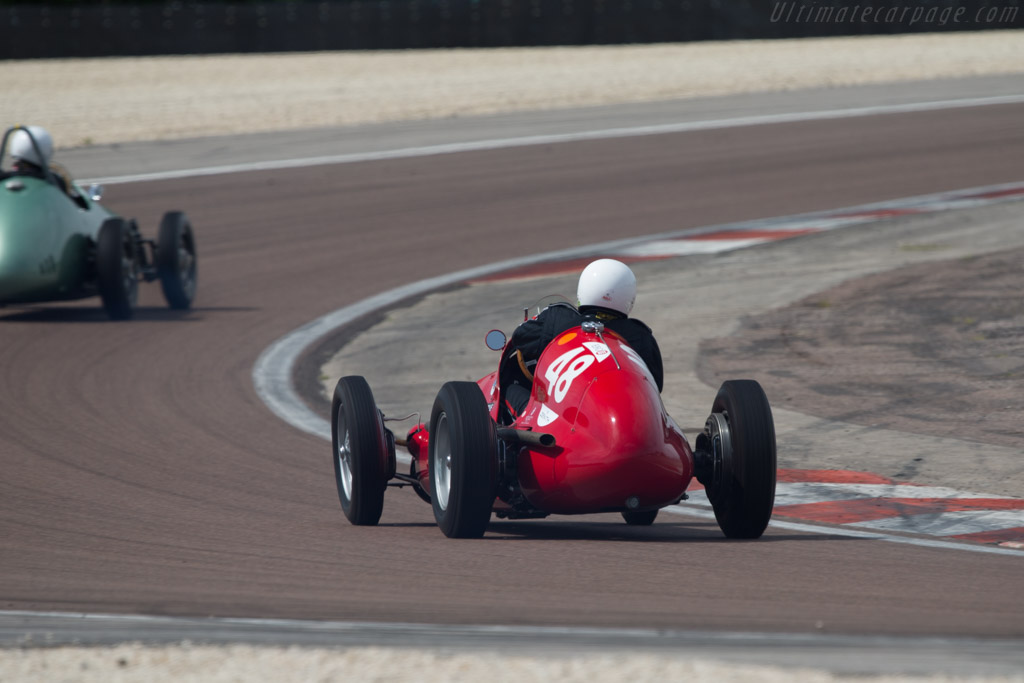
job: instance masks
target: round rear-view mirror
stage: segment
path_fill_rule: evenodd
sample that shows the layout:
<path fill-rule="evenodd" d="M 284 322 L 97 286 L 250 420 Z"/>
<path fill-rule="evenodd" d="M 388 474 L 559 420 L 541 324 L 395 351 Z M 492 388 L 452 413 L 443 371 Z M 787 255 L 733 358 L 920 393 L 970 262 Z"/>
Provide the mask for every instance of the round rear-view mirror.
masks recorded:
<path fill-rule="evenodd" d="M 485 342 L 488 348 L 492 350 L 499 351 L 505 347 L 507 340 L 505 333 L 497 329 L 493 329 L 486 334 L 485 338 Z"/>

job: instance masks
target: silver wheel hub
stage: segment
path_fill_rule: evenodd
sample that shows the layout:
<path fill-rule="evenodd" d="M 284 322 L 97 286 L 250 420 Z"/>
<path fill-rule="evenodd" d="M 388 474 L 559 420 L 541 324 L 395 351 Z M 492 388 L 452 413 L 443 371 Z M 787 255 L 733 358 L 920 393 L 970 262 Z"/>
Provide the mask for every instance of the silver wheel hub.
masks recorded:
<path fill-rule="evenodd" d="M 336 455 L 339 466 L 340 477 L 344 493 L 347 499 L 351 501 L 353 486 L 351 437 L 344 414 L 344 405 L 339 405 L 337 417 L 338 446 Z"/>
<path fill-rule="evenodd" d="M 708 417 L 705 427 L 705 432 L 708 436 L 712 448 L 713 466 L 712 482 L 708 489 L 715 490 L 721 486 L 727 475 L 727 471 L 732 451 L 730 430 L 726 415 L 721 413 L 714 413 Z"/>
<path fill-rule="evenodd" d="M 451 469 L 452 459 L 450 433 L 447 417 L 443 412 L 438 420 L 435 432 L 431 438 L 435 440 L 433 458 L 433 487 L 434 499 L 441 510 L 446 510 L 448 505 L 451 486 Z"/>
<path fill-rule="evenodd" d="M 136 265 L 134 259 L 127 255 L 122 258 L 122 275 L 125 292 L 129 301 L 134 306 L 137 296 L 137 281 Z"/>
<path fill-rule="evenodd" d="M 194 258 L 187 246 L 183 237 L 178 246 L 179 277 L 185 293 L 190 300 L 193 296 L 195 287 L 195 281 L 193 275 L 193 268 Z"/>

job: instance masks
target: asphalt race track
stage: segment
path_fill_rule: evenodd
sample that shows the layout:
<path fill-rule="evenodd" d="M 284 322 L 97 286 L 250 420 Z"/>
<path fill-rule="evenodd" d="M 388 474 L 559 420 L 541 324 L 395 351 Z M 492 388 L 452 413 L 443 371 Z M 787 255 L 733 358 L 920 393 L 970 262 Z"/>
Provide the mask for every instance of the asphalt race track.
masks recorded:
<path fill-rule="evenodd" d="M 448 541 L 435 529 L 429 509 L 412 495 L 388 497 L 381 529 L 351 527 L 340 513 L 326 443 L 278 421 L 259 400 L 251 383 L 252 364 L 269 343 L 322 314 L 399 285 L 494 261 L 618 238 L 1018 180 L 1024 178 L 1024 104 L 1008 104 L 476 151 L 466 153 L 111 185 L 104 201 L 152 235 L 163 210 L 185 209 L 197 231 L 201 281 L 195 310 L 182 315 L 165 309 L 156 284 L 144 288 L 136 321 L 110 324 L 95 302 L 0 310 L 4 390 L 0 411 L 0 609 L 448 624 L 483 624 L 1020 638 L 1024 633 L 1018 590 L 1023 572 L 1019 558 L 914 547 L 771 529 L 760 542 L 725 542 L 713 521 L 673 516 L 645 529 L 611 525 L 595 517 L 503 524 L 480 541 Z"/>

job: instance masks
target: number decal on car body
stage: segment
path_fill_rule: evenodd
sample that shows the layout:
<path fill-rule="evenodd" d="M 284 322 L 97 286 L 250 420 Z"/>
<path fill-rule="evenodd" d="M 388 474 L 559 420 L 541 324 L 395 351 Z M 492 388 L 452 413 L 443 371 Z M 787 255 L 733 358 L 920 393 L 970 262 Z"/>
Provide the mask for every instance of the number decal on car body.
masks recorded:
<path fill-rule="evenodd" d="M 589 354 L 580 355 L 585 349 L 581 347 L 577 347 L 561 355 L 550 365 L 545 373 L 545 378 L 553 389 L 552 395 L 556 403 L 560 403 L 565 397 L 574 380 L 596 360 L 594 356 Z"/>

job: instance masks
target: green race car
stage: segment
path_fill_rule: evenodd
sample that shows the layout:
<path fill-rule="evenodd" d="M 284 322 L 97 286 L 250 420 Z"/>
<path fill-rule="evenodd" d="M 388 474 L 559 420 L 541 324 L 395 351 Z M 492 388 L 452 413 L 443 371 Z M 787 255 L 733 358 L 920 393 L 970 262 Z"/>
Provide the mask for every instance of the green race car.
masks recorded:
<path fill-rule="evenodd" d="M 6 131 L 0 144 L 0 305 L 79 299 L 98 295 L 110 319 L 131 319 L 136 303 L 139 282 L 159 279 L 170 309 L 190 309 L 195 295 L 197 279 L 196 243 L 190 222 L 182 211 L 169 211 L 163 216 L 156 241 L 143 238 L 134 219 L 124 219 L 99 204 L 102 188 L 91 185 L 86 192 L 48 162 L 52 152 L 52 140 L 44 129 L 34 126 L 15 126 Z"/>

